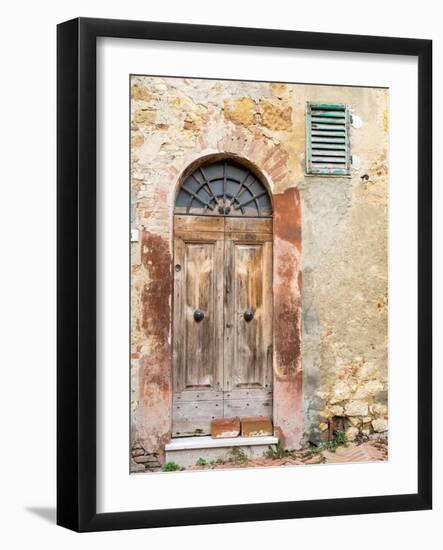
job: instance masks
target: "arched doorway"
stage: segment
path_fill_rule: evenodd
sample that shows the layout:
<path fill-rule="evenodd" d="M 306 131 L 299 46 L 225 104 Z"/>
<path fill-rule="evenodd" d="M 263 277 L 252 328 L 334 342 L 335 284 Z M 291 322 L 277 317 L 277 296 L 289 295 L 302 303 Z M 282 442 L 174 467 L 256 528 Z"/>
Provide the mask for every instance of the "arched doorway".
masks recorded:
<path fill-rule="evenodd" d="M 272 203 L 269 193 L 260 178 L 244 165 L 231 159 L 218 159 L 203 164 L 184 178 L 176 198 L 174 213 L 174 245 L 173 386 L 172 437 L 178 437 L 210 434 L 211 419 L 264 415 L 272 418 L 273 398 L 272 344 L 273 340 L 272 253 Z"/>

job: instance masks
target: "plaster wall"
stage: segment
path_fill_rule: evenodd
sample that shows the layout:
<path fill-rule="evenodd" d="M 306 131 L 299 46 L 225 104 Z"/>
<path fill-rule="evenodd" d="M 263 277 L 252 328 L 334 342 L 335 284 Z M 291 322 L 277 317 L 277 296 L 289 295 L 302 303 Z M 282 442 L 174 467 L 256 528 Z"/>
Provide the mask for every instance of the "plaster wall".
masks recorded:
<path fill-rule="evenodd" d="M 131 398 L 133 442 L 162 460 L 164 443 L 170 439 L 171 407 L 171 352 L 173 203 L 180 177 L 189 165 L 205 155 L 225 154 L 243 159 L 261 172 L 271 191 L 274 207 L 274 423 L 287 448 L 297 448 L 309 441 L 317 442 L 326 436 L 328 421 L 348 433 L 348 439 L 387 431 L 387 203 L 388 90 L 380 89 L 147 77 L 131 77 L 131 167 L 132 225 L 139 235 L 131 245 L 132 275 L 131 306 Z M 305 176 L 305 107 L 307 101 L 347 103 L 354 119 L 350 131 L 353 160 L 351 177 Z"/>

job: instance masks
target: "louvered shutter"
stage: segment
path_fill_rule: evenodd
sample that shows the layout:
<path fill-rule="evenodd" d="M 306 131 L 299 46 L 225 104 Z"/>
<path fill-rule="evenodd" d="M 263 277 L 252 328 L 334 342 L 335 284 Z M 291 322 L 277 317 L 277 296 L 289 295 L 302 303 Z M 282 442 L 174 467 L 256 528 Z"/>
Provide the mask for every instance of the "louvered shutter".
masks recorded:
<path fill-rule="evenodd" d="M 306 117 L 306 173 L 314 175 L 349 175 L 351 161 L 349 137 L 349 114 L 346 104 L 316 103 L 308 103 Z"/>

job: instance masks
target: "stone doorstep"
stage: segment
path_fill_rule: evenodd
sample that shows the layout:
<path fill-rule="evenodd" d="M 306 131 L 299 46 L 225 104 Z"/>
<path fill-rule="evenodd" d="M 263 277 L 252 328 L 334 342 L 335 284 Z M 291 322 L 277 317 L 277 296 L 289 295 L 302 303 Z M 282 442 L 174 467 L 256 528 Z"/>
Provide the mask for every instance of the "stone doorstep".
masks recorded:
<path fill-rule="evenodd" d="M 278 438 L 274 436 L 248 437 L 242 437 L 215 439 L 210 436 L 197 437 L 175 438 L 165 445 L 166 462 L 174 461 L 181 466 L 195 465 L 198 459 L 212 460 L 221 459 L 225 460 L 229 458 L 232 447 L 240 448 L 250 459 L 261 458 L 268 449 L 269 445 L 276 445 L 278 442 Z"/>
<path fill-rule="evenodd" d="M 191 437 L 175 438 L 165 445 L 165 451 L 198 449 L 219 448 L 229 448 L 239 446 L 274 445 L 278 443 L 278 437 L 272 436 L 248 437 L 235 437 L 231 438 L 215 439 L 210 436 L 197 436 Z"/>

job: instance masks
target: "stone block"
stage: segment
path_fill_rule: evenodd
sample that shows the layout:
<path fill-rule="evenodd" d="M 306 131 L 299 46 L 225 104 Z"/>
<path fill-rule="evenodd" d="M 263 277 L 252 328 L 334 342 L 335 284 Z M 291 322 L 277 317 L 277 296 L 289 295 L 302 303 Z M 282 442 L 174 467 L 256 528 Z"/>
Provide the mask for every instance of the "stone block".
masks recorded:
<path fill-rule="evenodd" d="M 331 404 L 336 404 L 342 401 L 349 399 L 351 394 L 351 391 L 348 384 L 344 381 L 340 381 L 335 384 L 330 401 Z"/>
<path fill-rule="evenodd" d="M 346 432 L 346 437 L 348 442 L 356 441 L 355 440 L 359 432 L 359 430 L 358 429 L 354 427 L 350 427 Z"/>
<path fill-rule="evenodd" d="M 237 416 L 233 418 L 225 418 L 213 419 L 211 422 L 211 434 L 213 438 L 226 438 L 235 437 L 239 436 L 240 432 L 240 420 Z"/>
<path fill-rule="evenodd" d="M 355 393 L 354 398 L 358 400 L 359 399 L 365 399 L 374 395 L 383 389 L 383 385 L 380 381 L 376 380 L 371 380 L 358 387 Z"/>
<path fill-rule="evenodd" d="M 374 431 L 379 432 L 384 432 L 388 430 L 388 423 L 387 419 L 383 418 L 379 418 L 372 421 L 372 424 Z"/>
<path fill-rule="evenodd" d="M 139 464 L 133 461 L 131 461 L 131 471 L 132 473 L 136 473 L 145 472 L 146 470 L 144 465 L 143 464 Z"/>
<path fill-rule="evenodd" d="M 224 105 L 224 117 L 235 124 L 247 127 L 253 123 L 254 119 L 254 114 L 256 110 L 256 105 L 254 100 L 250 97 L 244 97 L 233 100 L 225 100 Z"/>
<path fill-rule="evenodd" d="M 151 455 L 142 455 L 144 456 L 139 456 L 133 457 L 134 462 L 135 462 L 139 464 L 155 464 L 159 461 L 158 460 L 157 458 Z"/>
<path fill-rule="evenodd" d="M 137 448 L 132 450 L 132 457 L 139 457 L 145 455 L 145 451 L 144 450 L 140 448 Z"/>
<path fill-rule="evenodd" d="M 262 125 L 272 130 L 281 131 L 286 131 L 291 129 L 292 125 L 292 107 L 288 105 L 284 105 L 280 101 L 276 101 L 265 98 L 260 101 L 262 120 Z"/>
<path fill-rule="evenodd" d="M 331 417 L 332 416 L 336 416 L 340 417 L 344 415 L 344 410 L 342 406 L 336 405 L 332 405 L 330 408 Z"/>
<path fill-rule="evenodd" d="M 244 437 L 271 436 L 272 436 L 273 432 L 273 427 L 272 422 L 270 418 L 265 416 L 258 416 L 256 417 L 248 417 L 242 418 L 241 423 L 241 435 Z"/>
<path fill-rule="evenodd" d="M 364 402 L 360 401 L 350 401 L 346 406 L 345 411 L 346 415 L 351 416 L 360 416 L 364 417 L 368 415 L 368 404 Z"/>
<path fill-rule="evenodd" d="M 383 417 L 387 415 L 388 411 L 386 404 L 376 403 L 371 407 L 372 412 L 377 415 Z"/>

